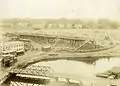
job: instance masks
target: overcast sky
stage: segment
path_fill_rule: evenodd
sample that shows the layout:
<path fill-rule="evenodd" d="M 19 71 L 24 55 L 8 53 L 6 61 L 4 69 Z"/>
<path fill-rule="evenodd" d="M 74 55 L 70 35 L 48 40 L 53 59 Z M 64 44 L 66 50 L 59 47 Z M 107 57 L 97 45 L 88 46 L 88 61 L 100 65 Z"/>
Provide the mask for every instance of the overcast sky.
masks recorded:
<path fill-rule="evenodd" d="M 63 17 L 68 18 L 105 18 L 116 19 L 120 19 L 120 0 L 0 0 L 0 17 L 3 18 L 20 18 L 18 17 L 24 18 L 28 17 L 29 18 L 59 18 Z"/>

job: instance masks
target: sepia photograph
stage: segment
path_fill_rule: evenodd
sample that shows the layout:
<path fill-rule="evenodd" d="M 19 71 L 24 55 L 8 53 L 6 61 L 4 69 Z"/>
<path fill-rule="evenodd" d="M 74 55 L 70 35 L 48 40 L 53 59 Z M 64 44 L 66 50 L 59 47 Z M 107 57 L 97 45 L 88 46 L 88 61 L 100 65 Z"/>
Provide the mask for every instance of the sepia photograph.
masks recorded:
<path fill-rule="evenodd" d="M 0 0 L 0 86 L 120 86 L 120 0 Z"/>

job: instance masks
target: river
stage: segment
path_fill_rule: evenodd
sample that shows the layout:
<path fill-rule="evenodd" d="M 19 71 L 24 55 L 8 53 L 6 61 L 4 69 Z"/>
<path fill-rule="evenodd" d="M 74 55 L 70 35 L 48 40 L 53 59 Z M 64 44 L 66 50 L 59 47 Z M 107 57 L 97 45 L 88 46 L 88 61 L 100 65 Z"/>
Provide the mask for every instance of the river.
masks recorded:
<path fill-rule="evenodd" d="M 106 85 L 110 83 L 110 80 L 106 79 L 101 79 L 96 77 L 95 74 L 104 72 L 111 69 L 112 68 L 116 66 L 120 66 L 120 59 L 119 57 L 116 57 L 108 59 L 106 58 L 102 58 L 94 62 L 94 64 L 89 64 L 81 61 L 65 60 L 60 60 L 50 61 L 40 62 L 33 65 L 45 66 L 49 66 L 57 73 L 65 74 L 69 74 L 79 76 L 82 81 L 86 83 L 88 82 L 89 83 L 96 83 L 96 86 L 108 86 Z M 115 83 L 116 84 L 120 84 L 120 82 L 119 82 L 115 80 L 114 84 Z"/>

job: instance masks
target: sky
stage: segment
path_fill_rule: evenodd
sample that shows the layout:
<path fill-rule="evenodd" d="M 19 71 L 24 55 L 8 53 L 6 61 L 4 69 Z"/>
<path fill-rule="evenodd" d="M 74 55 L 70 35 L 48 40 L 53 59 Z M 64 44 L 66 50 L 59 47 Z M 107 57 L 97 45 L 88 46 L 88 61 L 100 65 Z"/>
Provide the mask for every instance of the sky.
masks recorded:
<path fill-rule="evenodd" d="M 120 19 L 120 0 L 0 0 L 0 18 L 64 18 L 91 18 L 103 18 L 116 19 Z"/>

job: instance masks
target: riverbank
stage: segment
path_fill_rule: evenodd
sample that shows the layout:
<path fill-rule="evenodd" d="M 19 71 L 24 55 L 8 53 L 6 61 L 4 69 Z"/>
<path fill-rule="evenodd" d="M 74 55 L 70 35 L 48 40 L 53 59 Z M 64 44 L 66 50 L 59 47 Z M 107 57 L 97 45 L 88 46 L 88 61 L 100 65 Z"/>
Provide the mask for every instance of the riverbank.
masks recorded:
<path fill-rule="evenodd" d="M 12 69 L 14 67 L 22 66 L 26 66 L 39 62 L 43 61 L 56 60 L 63 59 L 81 61 L 85 62 L 86 61 L 88 62 L 93 61 L 93 62 L 99 59 L 100 58 L 107 58 L 109 59 L 111 57 L 119 57 L 120 55 L 120 45 L 118 45 L 110 49 L 96 52 L 80 53 L 73 53 L 61 51 L 61 52 L 50 51 L 48 52 L 44 52 L 40 50 L 34 51 L 29 51 L 25 53 L 26 54 L 17 58 L 18 60 L 18 61 L 13 67 L 12 65 Z"/>
<path fill-rule="evenodd" d="M 79 61 L 84 61 L 88 60 L 86 61 L 94 60 L 98 60 L 100 58 L 108 58 L 109 59 L 111 57 L 119 57 L 120 55 L 120 46 L 116 46 L 118 47 L 115 47 L 111 49 L 97 52 L 82 53 L 75 53 L 61 52 L 56 52 L 52 51 L 48 52 L 42 52 L 40 51 L 35 54 L 37 55 L 33 54 L 27 59 L 26 58 L 26 62 L 24 58 L 24 64 L 25 66 L 36 63 L 42 61 L 47 61 L 52 60 L 63 59 L 74 60 L 78 60 L 79 58 Z M 18 63 L 21 65 L 22 65 L 23 61 L 22 63 Z"/>

